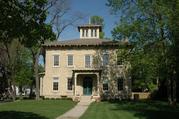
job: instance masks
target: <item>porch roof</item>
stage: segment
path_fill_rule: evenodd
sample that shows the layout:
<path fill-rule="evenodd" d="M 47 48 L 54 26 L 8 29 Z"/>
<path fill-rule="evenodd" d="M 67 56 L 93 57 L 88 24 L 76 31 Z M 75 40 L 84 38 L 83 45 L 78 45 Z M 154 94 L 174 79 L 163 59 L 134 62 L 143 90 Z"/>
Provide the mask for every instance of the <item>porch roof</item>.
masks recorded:
<path fill-rule="evenodd" d="M 73 73 L 86 72 L 97 72 L 101 73 L 102 70 L 100 69 L 76 69 L 71 71 L 75 72 Z"/>

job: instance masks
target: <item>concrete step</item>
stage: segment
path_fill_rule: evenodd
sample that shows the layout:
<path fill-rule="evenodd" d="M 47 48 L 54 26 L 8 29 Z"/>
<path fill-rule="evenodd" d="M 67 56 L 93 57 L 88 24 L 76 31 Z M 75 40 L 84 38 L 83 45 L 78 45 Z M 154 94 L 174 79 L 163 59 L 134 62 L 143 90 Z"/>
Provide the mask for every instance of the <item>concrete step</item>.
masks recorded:
<path fill-rule="evenodd" d="M 91 101 L 91 96 L 81 96 L 80 101 L 80 102 L 84 102 L 82 101 L 86 102 Z"/>
<path fill-rule="evenodd" d="M 94 101 L 91 99 L 91 96 L 81 96 L 80 101 L 78 104 L 84 106 L 88 105 L 92 102 Z"/>

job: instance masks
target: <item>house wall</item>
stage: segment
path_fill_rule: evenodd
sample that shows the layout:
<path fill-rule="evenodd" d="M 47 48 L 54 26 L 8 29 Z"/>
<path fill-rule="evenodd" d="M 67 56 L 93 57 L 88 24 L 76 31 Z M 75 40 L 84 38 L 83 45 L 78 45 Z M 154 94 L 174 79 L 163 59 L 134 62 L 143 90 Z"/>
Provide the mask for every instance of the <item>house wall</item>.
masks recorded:
<path fill-rule="evenodd" d="M 67 79 L 72 77 L 72 70 L 76 69 L 80 70 L 79 69 L 83 70 L 84 69 L 95 69 L 93 68 L 85 68 L 85 54 L 92 55 L 92 56 L 96 54 L 96 50 L 94 49 L 55 49 L 46 49 L 46 55 L 45 60 L 46 58 L 45 69 L 45 75 L 43 79 L 40 91 L 41 91 L 41 96 L 43 96 L 53 98 L 60 98 L 61 96 L 65 96 L 72 97 L 74 92 L 72 91 L 74 90 L 67 90 Z M 53 77 L 58 77 L 59 79 L 59 90 L 57 91 L 53 91 Z M 53 66 L 53 55 L 57 55 L 57 53 L 60 57 L 60 66 L 56 67 Z M 67 58 L 68 54 L 73 54 L 73 58 L 74 62 L 73 61 L 74 66 L 72 67 L 68 67 L 67 64 L 68 60 Z M 78 90 L 81 91 L 80 93 L 82 93 L 83 89 L 82 91 L 82 86 L 77 86 Z M 115 52 L 112 50 L 107 51 L 110 53 Z"/>
<path fill-rule="evenodd" d="M 71 70 L 89 70 L 96 69 L 96 67 L 86 68 L 85 67 L 85 55 L 91 55 L 94 61 L 96 57 L 96 56 L 100 58 L 100 63 L 97 63 L 101 65 L 102 59 L 101 61 L 102 55 L 103 53 L 107 53 L 110 55 L 109 58 L 111 64 L 115 64 L 117 59 L 116 53 L 116 49 L 110 49 L 102 51 L 102 53 L 95 49 L 96 48 L 90 49 L 81 49 L 83 48 L 75 49 L 66 49 L 53 48 L 49 49 L 46 49 L 45 62 L 45 73 L 44 77 L 40 81 L 40 95 L 45 97 L 46 98 L 61 98 L 62 96 L 73 97 L 74 95 L 74 84 L 72 90 L 68 90 L 67 88 L 67 84 L 68 78 L 72 78 L 72 75 L 73 71 Z M 121 77 L 123 73 L 122 74 L 123 67 L 121 66 L 113 67 L 113 65 L 101 70 L 111 80 L 111 77 Z M 92 76 L 93 80 L 93 88 L 92 95 L 98 95 L 97 91 L 99 87 L 101 91 L 102 89 L 103 77 L 101 74 L 99 81 L 100 84 L 98 86 L 97 81 L 98 81 L 94 75 Z M 81 96 L 83 93 L 83 77 L 81 76 L 77 78 L 77 83 L 76 90 Z M 59 79 L 59 84 L 58 91 L 53 91 L 53 77 L 58 77 Z M 60 65 L 56 67 L 53 66 L 53 55 L 59 55 L 60 57 L 59 63 Z M 68 61 L 68 57 L 69 53 L 73 55 L 73 67 L 68 67 L 67 65 Z M 115 87 L 117 88 L 116 82 L 112 87 L 116 86 Z M 126 84 L 125 85 L 125 80 L 124 83 L 124 87 L 130 83 Z M 110 71 L 114 72 L 111 75 Z M 109 73 L 105 73 L 105 69 L 107 72 Z M 109 67 L 109 72 L 108 70 Z M 90 74 L 85 74 L 88 75 Z"/>

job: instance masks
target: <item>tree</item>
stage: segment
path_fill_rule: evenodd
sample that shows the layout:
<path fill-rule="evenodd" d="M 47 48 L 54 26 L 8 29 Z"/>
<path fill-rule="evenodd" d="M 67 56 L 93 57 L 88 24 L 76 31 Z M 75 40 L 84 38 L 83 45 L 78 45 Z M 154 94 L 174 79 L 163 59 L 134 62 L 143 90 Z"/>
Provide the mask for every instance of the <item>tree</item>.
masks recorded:
<path fill-rule="evenodd" d="M 59 40 L 59 38 L 61 34 L 64 30 L 70 26 L 76 26 L 76 23 L 80 20 L 84 18 L 84 15 L 83 14 L 78 12 L 78 13 L 73 12 L 70 8 L 70 1 L 68 0 L 49 0 L 47 4 L 48 12 L 48 23 L 52 26 L 53 26 L 54 31 L 56 35 L 56 40 Z"/>
<path fill-rule="evenodd" d="M 72 19 L 68 16 L 66 16 L 69 10 L 68 1 L 64 0 L 38 0 L 22 1 L 14 0 L 10 1 L 6 1 L 2 0 L 3 1 L 0 1 L 1 6 L 0 7 L 1 14 L 0 23 L 0 34 L 0 40 L 3 45 L 3 48 L 6 52 L 9 63 L 9 64 L 5 66 L 8 67 L 11 73 L 10 79 L 14 79 L 10 81 L 15 81 L 15 77 L 16 73 L 12 73 L 14 72 L 14 68 L 17 62 L 17 61 L 14 62 L 11 56 L 10 50 L 9 47 L 15 43 L 12 42 L 16 41 L 20 41 L 21 45 L 26 46 L 24 47 L 28 48 L 31 53 L 32 59 L 32 74 L 34 74 L 33 78 L 31 79 L 34 79 L 36 83 L 36 98 L 39 99 L 39 90 L 38 67 L 38 62 L 39 56 L 41 52 L 41 47 L 44 42 L 53 40 L 57 40 L 64 29 L 65 29 L 69 26 L 72 25 L 80 19 L 81 19 L 81 15 L 76 15 L 76 17 L 71 17 L 74 19 Z M 19 80 L 19 75 L 23 74 L 19 68 L 17 76 Z M 54 30 L 55 29 L 53 33 L 52 26 Z M 54 32 L 58 34 L 56 36 Z M 72 20 L 65 19 L 68 18 Z M 12 63 L 13 67 L 10 65 Z M 23 72 L 26 73 L 28 72 Z"/>
<path fill-rule="evenodd" d="M 97 25 L 101 25 L 103 30 L 104 28 L 104 19 L 102 17 L 98 16 L 91 16 L 90 20 L 91 24 Z M 100 34 L 100 38 L 104 38 L 105 34 L 104 32 L 100 32 L 99 36 Z"/>
<path fill-rule="evenodd" d="M 18 86 L 20 94 L 20 99 L 22 99 L 23 87 L 29 87 L 32 83 L 32 76 L 33 78 L 32 69 L 32 60 L 31 55 L 29 49 L 28 49 L 21 45 L 21 46 L 18 50 L 17 54 L 18 54 L 17 60 L 17 64 L 16 68 L 17 70 L 15 74 L 15 82 L 16 86 Z"/>
<path fill-rule="evenodd" d="M 11 1 L 0 1 L 1 3 L 1 8 L 0 8 L 2 15 L 1 13 L 0 24 L 1 26 L 0 31 L 1 35 L 0 36 L 0 40 L 2 43 L 7 54 L 8 63 L 7 67 L 10 71 L 10 78 L 13 85 L 14 87 L 15 85 L 15 77 L 17 69 L 16 68 L 16 64 L 18 64 L 18 60 L 17 62 L 18 56 L 18 49 L 20 45 L 16 45 L 16 42 L 21 41 L 19 42 L 25 46 L 25 47 L 29 48 L 32 54 L 33 62 L 33 73 L 35 74 L 36 80 L 36 90 L 37 100 L 39 97 L 39 91 L 38 70 L 38 57 L 40 53 L 40 49 L 41 45 L 46 41 L 44 40 L 50 40 L 55 39 L 55 35 L 52 31 L 52 26 L 45 23 L 46 20 L 48 7 L 47 6 L 47 0 L 39 0 L 23 1 L 19 1 L 13 0 Z M 15 86 L 14 89 L 13 94 L 13 99 L 15 99 Z M 12 51 L 11 49 L 11 45 L 13 46 Z"/>
<path fill-rule="evenodd" d="M 175 95 L 176 89 L 175 83 L 176 77 L 178 73 L 177 69 L 178 65 L 176 65 L 178 56 L 176 54 L 178 43 L 175 41 L 178 41 L 176 35 L 178 22 L 174 20 L 174 16 L 178 18 L 177 16 L 178 12 L 177 13 L 178 7 L 179 2 L 175 0 L 169 1 L 160 0 L 158 1 L 145 1 L 135 0 L 137 1 L 129 0 L 124 1 L 120 0 L 108 0 L 107 5 L 111 8 L 112 12 L 116 14 L 120 13 L 120 19 L 118 24 L 112 32 L 114 39 L 122 39 L 129 38 L 130 42 L 134 45 L 134 48 L 130 55 L 134 56 L 138 56 L 138 54 L 141 54 L 141 58 L 140 63 L 144 60 L 144 64 L 139 64 L 138 70 L 142 68 L 142 67 L 149 63 L 149 65 L 153 69 L 145 67 L 145 71 L 151 71 L 148 73 L 154 76 L 152 77 L 148 77 L 150 75 L 143 75 L 143 77 L 147 77 L 151 80 L 155 77 L 155 81 L 159 80 L 161 82 L 164 80 L 168 82 L 168 99 L 170 104 L 174 104 L 176 101 Z M 136 71 L 132 73 L 136 74 L 139 73 L 140 75 L 141 70 Z M 151 56 L 145 59 L 146 55 Z M 176 31 L 171 30 L 174 28 Z M 129 61 L 135 60 L 134 58 Z M 171 27 L 173 23 L 174 27 L 172 27 Z M 135 68 L 135 65 L 131 66 Z M 150 72 L 153 70 L 155 72 Z"/>

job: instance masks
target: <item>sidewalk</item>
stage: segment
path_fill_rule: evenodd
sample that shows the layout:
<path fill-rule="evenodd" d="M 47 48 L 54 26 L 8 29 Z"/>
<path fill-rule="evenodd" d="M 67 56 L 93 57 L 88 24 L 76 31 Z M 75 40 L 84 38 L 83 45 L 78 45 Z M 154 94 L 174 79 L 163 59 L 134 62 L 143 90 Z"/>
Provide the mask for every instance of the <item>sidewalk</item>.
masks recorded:
<path fill-rule="evenodd" d="M 87 109 L 88 107 L 92 102 L 93 101 L 87 101 L 89 102 L 83 101 L 80 102 L 73 108 L 64 114 L 56 118 L 57 119 L 79 119 L 80 115 L 81 117 Z"/>

